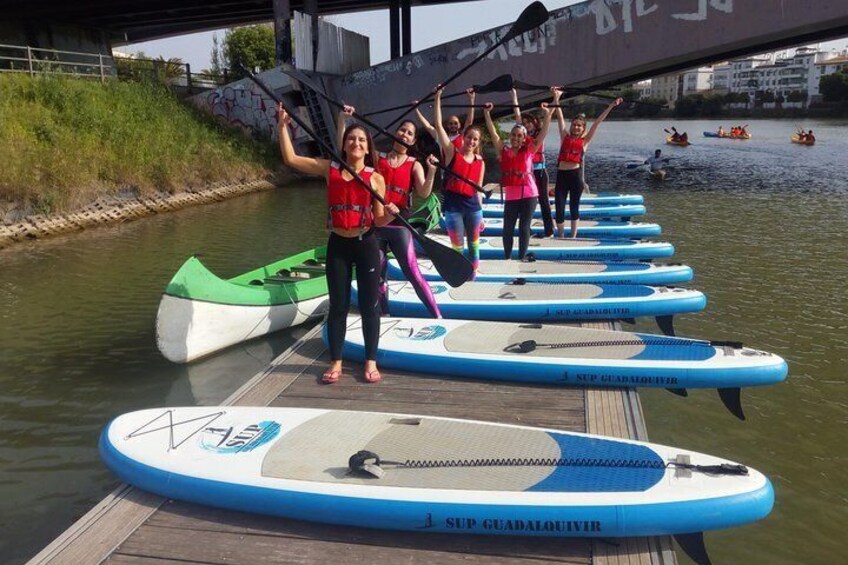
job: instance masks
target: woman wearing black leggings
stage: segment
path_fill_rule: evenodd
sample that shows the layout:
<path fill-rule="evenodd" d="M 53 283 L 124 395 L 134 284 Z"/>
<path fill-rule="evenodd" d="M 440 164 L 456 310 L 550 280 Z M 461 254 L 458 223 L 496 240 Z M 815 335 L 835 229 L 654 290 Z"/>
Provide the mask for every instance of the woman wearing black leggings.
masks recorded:
<path fill-rule="evenodd" d="M 518 258 L 523 260 L 527 252 L 531 231 L 532 216 L 538 201 L 539 189 L 536 185 L 533 173 L 533 157 L 537 151 L 536 143 L 527 133 L 525 126 L 520 123 L 515 124 L 510 132 L 510 145 L 506 146 L 501 140 L 491 118 L 492 102 L 484 105 L 484 117 L 493 144 L 500 157 L 501 173 L 501 184 L 505 197 L 503 234 L 504 258 L 509 260 L 512 256 L 516 220 L 519 224 L 519 243 Z M 548 108 L 548 104 L 543 104 L 545 115 L 539 136 L 543 139 L 547 132 L 553 110 Z M 553 102 L 558 103 L 560 93 L 556 91 Z"/>
<path fill-rule="evenodd" d="M 583 157 L 599 126 L 614 108 L 623 102 L 622 98 L 618 98 L 609 105 L 594 122 L 586 134 L 586 120 L 580 117 L 571 120 L 570 128 L 566 128 L 564 117 L 559 107 L 557 111 L 561 140 L 555 191 L 555 199 L 557 234 L 559 238 L 564 238 L 565 204 L 568 200 L 571 227 L 570 238 L 576 238 L 579 215 L 580 198 L 584 189 L 582 170 Z"/>
<path fill-rule="evenodd" d="M 295 153 L 288 129 L 291 119 L 280 103 L 277 108 L 280 146 L 283 162 L 302 173 L 323 176 L 328 182 L 328 225 L 331 232 L 327 247 L 327 278 L 330 304 L 327 326 L 331 363 L 323 375 L 322 382 L 329 384 L 337 382 L 342 374 L 342 353 L 349 309 L 353 268 L 356 267 L 358 299 L 365 345 L 364 380 L 371 383 L 378 382 L 382 379 L 375 363 L 380 329 L 379 295 L 380 255 L 375 229 L 390 222 L 399 211 L 392 203 L 384 207 L 351 175 L 339 163 L 323 159 L 300 156 Z M 347 128 L 343 136 L 342 156 L 346 164 L 381 197 L 385 194 L 384 178 L 373 169 L 371 158 L 373 147 L 371 136 L 363 126 L 355 124 Z"/>

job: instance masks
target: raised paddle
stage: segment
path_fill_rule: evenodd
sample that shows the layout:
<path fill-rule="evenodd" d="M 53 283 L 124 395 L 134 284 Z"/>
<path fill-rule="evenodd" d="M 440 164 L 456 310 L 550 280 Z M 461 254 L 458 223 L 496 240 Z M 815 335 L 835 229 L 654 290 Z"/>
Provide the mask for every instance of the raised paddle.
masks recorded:
<path fill-rule="evenodd" d="M 293 70 L 288 70 L 284 68 L 279 68 L 283 73 L 296 80 L 321 97 L 329 103 L 339 108 L 344 108 L 344 104 L 328 96 L 323 90 L 313 83 L 301 73 Z M 401 139 L 358 113 L 353 112 L 353 116 L 369 126 L 390 138 L 404 147 L 420 156 L 425 155 Z M 447 174 L 455 178 L 472 186 L 475 190 L 484 194 L 488 200 L 491 196 L 493 190 L 486 190 L 478 184 L 458 174 L 448 167 L 438 162 L 434 164 Z"/>
<path fill-rule="evenodd" d="M 471 85 L 475 93 L 506 92 L 512 88 L 513 80 L 511 74 L 503 74 L 484 85 Z M 411 108 L 413 104 L 411 101 L 410 103 L 383 109 L 364 114 L 364 116 L 370 116 L 403 109 Z M 448 95 L 444 95 L 442 99 L 453 98 L 461 96 L 466 92 L 459 92 Z"/>
<path fill-rule="evenodd" d="M 459 286 L 468 281 L 473 276 L 473 267 L 470 261 L 460 253 L 429 238 L 420 233 L 402 216 L 397 217 L 422 247 L 443 279 L 450 285 L 454 287 Z M 274 92 L 250 71 L 242 66 L 241 70 L 274 101 L 283 105 L 291 119 L 305 132 L 309 135 L 330 155 L 360 184 L 369 191 L 376 200 L 385 205 L 385 200 L 346 163 L 334 148 L 318 136 L 314 132 L 297 114 L 290 112 Z"/>
<path fill-rule="evenodd" d="M 452 82 L 457 78 L 506 42 L 526 32 L 539 27 L 549 19 L 549 12 L 541 2 L 535 1 L 524 9 L 507 33 L 482 53 L 476 57 L 463 67 L 445 80 L 441 81 L 440 86 L 443 88 Z M 413 104 L 410 110 L 414 110 L 423 103 L 429 101 L 433 95 L 432 90 L 424 98 Z M 386 126 L 390 129 L 405 116 L 407 112 L 406 111 Z"/>

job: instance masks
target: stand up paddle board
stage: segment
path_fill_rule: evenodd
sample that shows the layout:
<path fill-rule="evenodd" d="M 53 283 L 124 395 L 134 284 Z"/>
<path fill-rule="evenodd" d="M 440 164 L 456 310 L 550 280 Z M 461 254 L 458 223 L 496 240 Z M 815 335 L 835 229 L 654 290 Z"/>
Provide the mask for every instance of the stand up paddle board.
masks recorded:
<path fill-rule="evenodd" d="M 534 259 L 553 260 L 622 261 L 644 260 L 668 257 L 674 255 L 674 248 L 672 244 L 665 242 L 629 240 L 625 239 L 584 239 L 532 238 L 529 244 L 528 251 Z M 503 242 L 502 237 L 481 237 L 479 241 L 480 259 L 504 259 Z M 447 246 L 452 245 L 448 236 L 434 235 L 428 237 Z M 518 247 L 516 242 L 513 249 L 512 258 L 518 259 Z"/>
<path fill-rule="evenodd" d="M 593 238 L 644 238 L 662 235 L 661 225 L 653 223 L 606 220 L 582 220 L 578 221 L 578 237 Z M 504 218 L 486 218 L 484 222 L 485 226 L 483 233 L 487 236 L 502 236 L 504 229 Z M 540 235 L 544 234 L 544 223 L 540 220 L 531 220 L 531 232 Z M 439 233 L 445 233 L 444 219 L 440 223 L 441 229 Z M 514 229 L 515 237 L 518 233 L 517 223 Z"/>
<path fill-rule="evenodd" d="M 430 288 L 443 316 L 447 318 L 513 321 L 543 321 L 628 319 L 645 316 L 663 317 L 703 310 L 706 304 L 706 295 L 696 290 L 673 287 L 655 287 L 639 285 L 547 284 L 541 283 L 507 284 L 474 281 L 453 289 L 445 283 L 429 282 Z M 429 317 L 429 312 L 418 297 L 411 282 L 391 281 L 387 283 L 388 308 L 392 316 Z M 352 284 L 353 294 L 358 294 L 355 280 Z"/>
<path fill-rule="evenodd" d="M 639 205 L 644 203 L 644 197 L 639 194 L 629 194 L 610 192 L 599 192 L 590 194 L 584 193 L 581 197 L 581 204 L 600 205 Z M 484 199 L 484 202 L 501 203 L 500 198 L 498 185 L 496 183 L 493 194 L 489 199 Z M 549 193 L 554 189 L 554 185 L 550 185 L 548 188 Z M 554 199 L 552 197 L 549 202 L 554 203 Z"/>
<path fill-rule="evenodd" d="M 604 218 L 617 217 L 626 218 L 643 215 L 647 212 L 644 205 L 594 205 L 588 204 L 584 205 L 581 201 L 580 210 L 580 215 L 581 219 L 595 218 Z M 487 218 L 490 217 L 503 217 L 504 211 L 504 205 L 499 203 L 484 203 L 482 205 L 483 216 Z M 541 212 L 538 208 L 534 213 L 534 218 L 541 218 Z M 567 208 L 565 211 L 566 219 L 570 219 L 570 213 Z"/>
<path fill-rule="evenodd" d="M 745 347 L 738 343 L 698 340 L 639 333 L 559 325 L 525 324 L 502 322 L 391 317 L 382 319 L 377 361 L 380 367 L 486 380 L 594 387 L 645 387 L 674 389 L 711 388 L 719 389 L 737 415 L 742 415 L 738 388 L 777 384 L 785 379 L 788 371 L 786 362 L 777 355 Z M 364 347 L 360 316 L 349 316 L 344 348 L 344 359 L 364 360 Z"/>
<path fill-rule="evenodd" d="M 693 271 L 689 266 L 679 264 L 663 265 L 640 262 L 608 262 L 548 261 L 542 260 L 530 262 L 495 260 L 481 260 L 475 280 L 479 282 L 510 282 L 523 280 L 529 282 L 566 283 L 644 284 L 651 285 L 664 285 L 684 283 L 691 281 L 693 277 Z M 418 263 L 420 271 L 425 279 L 431 281 L 439 281 L 443 280 L 429 259 L 419 258 Z M 393 280 L 405 280 L 405 276 L 397 260 L 391 257 L 388 262 L 388 277 Z"/>
<path fill-rule="evenodd" d="M 394 530 L 448 533 L 596 537 L 646 536 L 687 533 L 740 526 L 766 517 L 772 509 L 774 496 L 770 481 L 756 470 L 720 458 L 656 444 L 548 429 L 424 416 L 302 408 L 188 407 L 141 410 L 116 417 L 102 432 L 98 448 L 105 465 L 122 481 L 165 497 L 234 510 L 323 523 Z"/>

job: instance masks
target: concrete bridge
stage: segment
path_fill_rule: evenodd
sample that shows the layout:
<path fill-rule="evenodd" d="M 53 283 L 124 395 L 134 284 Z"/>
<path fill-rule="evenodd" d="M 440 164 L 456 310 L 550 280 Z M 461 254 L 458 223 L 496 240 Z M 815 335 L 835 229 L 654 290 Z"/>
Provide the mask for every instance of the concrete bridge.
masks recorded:
<path fill-rule="evenodd" d="M 500 74 L 511 73 L 516 79 L 535 84 L 553 84 L 593 88 L 629 82 L 708 63 L 774 49 L 810 43 L 848 35 L 848 0 L 819 0 L 812 2 L 777 0 L 591 0 L 551 12 L 551 17 L 542 28 L 509 41 L 463 75 L 448 91 L 455 92 L 473 84 L 484 84 Z M 329 89 L 339 98 L 365 112 L 403 104 L 421 98 L 437 84 L 495 43 L 510 27 L 504 26 L 441 45 L 341 77 L 324 77 Z M 377 122 L 390 123 L 399 113 L 377 115 Z M 485 97 L 496 102 L 506 100 L 502 96 Z M 523 5 L 516 4 L 516 17 Z"/>

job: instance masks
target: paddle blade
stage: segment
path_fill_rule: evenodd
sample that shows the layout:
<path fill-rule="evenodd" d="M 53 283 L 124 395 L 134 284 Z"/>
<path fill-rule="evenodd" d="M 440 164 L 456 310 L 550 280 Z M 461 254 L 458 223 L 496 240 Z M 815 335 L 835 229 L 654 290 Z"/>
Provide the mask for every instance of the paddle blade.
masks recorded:
<path fill-rule="evenodd" d="M 473 267 L 471 263 L 464 255 L 425 236 L 416 233 L 416 239 L 432 262 L 433 265 L 444 281 L 453 287 L 458 287 L 470 280 L 473 274 Z"/>
<path fill-rule="evenodd" d="M 497 77 L 485 85 L 473 85 L 475 93 L 505 92 L 510 90 L 513 85 L 513 78 L 511 74 L 504 74 Z"/>
<path fill-rule="evenodd" d="M 542 2 L 538 1 L 532 3 L 521 13 L 516 21 L 501 41 L 510 40 L 526 32 L 539 27 L 547 21 L 549 17 L 549 13 Z"/>

